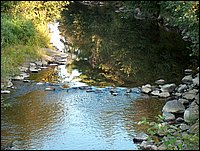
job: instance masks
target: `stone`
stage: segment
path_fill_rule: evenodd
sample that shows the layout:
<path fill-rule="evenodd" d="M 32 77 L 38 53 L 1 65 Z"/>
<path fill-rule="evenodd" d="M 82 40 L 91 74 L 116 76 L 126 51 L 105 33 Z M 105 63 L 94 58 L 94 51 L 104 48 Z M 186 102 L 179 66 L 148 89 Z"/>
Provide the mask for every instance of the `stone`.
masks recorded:
<path fill-rule="evenodd" d="M 50 66 L 57 66 L 59 64 L 55 63 L 51 63 L 51 64 L 48 65 Z"/>
<path fill-rule="evenodd" d="M 35 67 L 37 65 L 34 63 L 30 63 L 30 66 Z"/>
<path fill-rule="evenodd" d="M 185 89 L 186 91 L 187 89 L 188 88 L 186 84 L 180 84 L 178 88 L 177 87 L 177 92 L 183 93 Z"/>
<path fill-rule="evenodd" d="M 31 66 L 29 70 L 31 71 L 29 72 L 37 73 L 38 71 L 36 68 L 32 67 Z"/>
<path fill-rule="evenodd" d="M 183 93 L 182 97 L 185 99 L 189 100 L 193 100 L 195 98 L 196 94 L 195 92 L 190 92 L 192 91 Z"/>
<path fill-rule="evenodd" d="M 42 61 L 37 61 L 34 63 L 38 66 L 42 66 L 43 65 Z"/>
<path fill-rule="evenodd" d="M 30 75 L 27 73 L 21 73 L 20 76 L 22 76 L 24 78 L 28 78 Z"/>
<path fill-rule="evenodd" d="M 196 122 L 196 121 L 199 117 L 199 107 L 195 102 L 194 100 L 190 105 L 189 108 L 186 109 L 184 113 L 184 121 L 188 123 L 192 123 Z"/>
<path fill-rule="evenodd" d="M 183 104 L 189 104 L 189 101 L 186 99 L 180 98 L 177 100 Z"/>
<path fill-rule="evenodd" d="M 178 123 L 180 123 L 184 122 L 184 119 L 182 117 L 178 117 L 175 121 Z"/>
<path fill-rule="evenodd" d="M 154 82 L 159 85 L 163 85 L 165 82 L 165 80 L 161 79 L 157 80 Z"/>
<path fill-rule="evenodd" d="M 166 102 L 166 103 L 163 108 L 162 111 L 163 112 L 178 113 L 183 113 L 185 111 L 185 107 L 182 103 L 177 100 L 173 100 Z"/>
<path fill-rule="evenodd" d="M 23 80 L 23 82 L 27 82 L 28 83 L 32 81 L 28 80 Z"/>
<path fill-rule="evenodd" d="M 175 90 L 176 85 L 173 83 L 171 84 L 166 84 L 162 86 L 161 87 L 161 91 L 166 92 L 166 91 L 170 93 L 173 92 L 174 88 Z"/>
<path fill-rule="evenodd" d="M 54 91 L 56 89 L 52 87 L 48 87 L 44 89 L 47 91 Z"/>
<path fill-rule="evenodd" d="M 189 129 L 190 127 L 190 126 L 184 123 L 183 122 L 180 126 L 180 129 L 183 131 L 185 131 Z"/>
<path fill-rule="evenodd" d="M 179 93 L 177 92 L 173 95 L 180 97 L 182 96 L 182 93 Z"/>
<path fill-rule="evenodd" d="M 157 150 L 157 146 L 155 146 L 152 142 L 148 141 L 143 141 L 140 145 L 141 149 L 144 150 Z"/>
<path fill-rule="evenodd" d="M 27 72 L 28 71 L 28 67 L 19 67 L 19 70 L 22 72 Z"/>
<path fill-rule="evenodd" d="M 165 122 L 175 120 L 175 115 L 171 113 L 167 112 L 163 112 L 164 121 L 167 121 Z"/>
<path fill-rule="evenodd" d="M 133 138 L 133 142 L 136 143 L 140 142 L 145 141 L 148 139 L 148 135 L 143 132 L 142 132 L 138 134 Z"/>
<path fill-rule="evenodd" d="M 194 87 L 195 86 L 199 86 L 199 77 L 198 76 L 196 77 L 192 80 L 193 82 Z"/>
<path fill-rule="evenodd" d="M 151 92 L 152 95 L 159 96 L 160 95 L 160 91 L 159 90 L 155 90 Z"/>
<path fill-rule="evenodd" d="M 188 130 L 188 133 L 197 134 L 199 134 L 199 122 L 197 122 L 191 126 Z"/>
<path fill-rule="evenodd" d="M 10 94 L 10 91 L 8 90 L 1 90 L 1 94 Z"/>
<path fill-rule="evenodd" d="M 190 69 L 185 69 L 185 72 L 184 70 L 185 75 L 187 75 L 192 74 L 192 70 Z"/>
<path fill-rule="evenodd" d="M 39 68 L 43 69 L 47 69 L 49 67 L 43 66 Z"/>
<path fill-rule="evenodd" d="M 149 84 L 145 84 L 147 85 L 142 86 L 141 92 L 146 93 L 148 93 L 152 91 L 151 85 Z"/>
<path fill-rule="evenodd" d="M 13 84 L 10 79 L 9 81 L 8 79 L 7 88 L 11 88 L 13 85 Z"/>
<path fill-rule="evenodd" d="M 193 80 L 192 75 L 187 75 L 189 76 L 185 76 L 182 80 L 183 83 L 188 84 L 192 84 L 193 82 Z"/>
<path fill-rule="evenodd" d="M 117 96 L 119 94 L 115 92 L 110 94 L 114 95 L 112 96 Z"/>
<path fill-rule="evenodd" d="M 25 79 L 21 76 L 16 76 L 11 78 L 13 79 L 11 80 L 16 80 L 16 81 Z"/>
<path fill-rule="evenodd" d="M 167 148 L 165 144 L 163 142 L 158 148 L 158 150 L 167 150 Z"/>
<path fill-rule="evenodd" d="M 160 92 L 158 96 L 161 97 L 165 98 L 170 96 L 170 93 L 168 92 L 161 92 L 161 94 Z"/>
<path fill-rule="evenodd" d="M 43 85 L 45 83 L 41 82 L 37 82 L 39 83 L 36 83 L 36 85 Z"/>

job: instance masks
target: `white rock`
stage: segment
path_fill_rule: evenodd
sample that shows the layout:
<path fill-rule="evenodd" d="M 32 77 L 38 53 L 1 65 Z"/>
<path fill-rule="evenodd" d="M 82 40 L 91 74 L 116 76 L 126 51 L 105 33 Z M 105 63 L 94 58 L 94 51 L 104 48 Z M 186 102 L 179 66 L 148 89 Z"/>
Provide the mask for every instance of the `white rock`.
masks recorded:
<path fill-rule="evenodd" d="M 1 94 L 9 94 L 11 92 L 8 90 L 1 90 Z"/>

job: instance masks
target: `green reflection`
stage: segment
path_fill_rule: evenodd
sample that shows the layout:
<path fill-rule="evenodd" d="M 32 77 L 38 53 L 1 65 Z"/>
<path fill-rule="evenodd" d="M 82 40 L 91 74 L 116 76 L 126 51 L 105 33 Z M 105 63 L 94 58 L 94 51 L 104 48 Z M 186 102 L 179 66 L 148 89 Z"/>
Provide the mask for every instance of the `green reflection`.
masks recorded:
<path fill-rule="evenodd" d="M 126 17 L 128 18 L 122 18 L 122 14 L 116 13 L 111 9 L 105 7 L 97 8 L 99 7 L 87 8 L 87 6 L 82 6 L 81 4 L 71 3 L 69 7 L 69 10 L 63 13 L 63 20 L 60 21 L 62 25 L 60 29 L 67 40 L 69 45 L 74 47 L 74 51 L 77 47 L 80 51 L 79 57 L 85 58 L 89 58 L 90 68 L 92 67 L 93 71 L 83 70 L 83 74 L 88 77 L 94 74 L 95 84 L 103 81 L 96 81 L 99 73 L 102 80 L 106 79 L 108 82 L 118 86 L 128 86 L 132 87 L 147 83 L 151 83 L 160 78 L 166 79 L 169 82 L 178 82 L 182 77 L 183 69 L 189 65 L 188 56 L 189 52 L 186 48 L 187 44 L 182 40 L 180 35 L 172 31 L 170 32 L 164 31 L 158 27 L 156 23 L 149 21 L 141 21 L 135 20 L 131 14 Z M 78 64 L 82 64 L 81 68 L 87 64 L 82 62 Z"/>

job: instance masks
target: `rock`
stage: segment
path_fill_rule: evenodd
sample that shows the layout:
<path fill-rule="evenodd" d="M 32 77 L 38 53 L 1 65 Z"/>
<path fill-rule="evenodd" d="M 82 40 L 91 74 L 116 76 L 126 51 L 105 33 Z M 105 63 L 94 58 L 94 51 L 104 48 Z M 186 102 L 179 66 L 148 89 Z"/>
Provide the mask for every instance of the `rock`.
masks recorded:
<path fill-rule="evenodd" d="M 190 105 L 189 108 L 186 109 L 184 113 L 184 121 L 188 123 L 192 123 L 196 122 L 196 121 L 199 117 L 199 107 L 195 102 L 194 100 Z"/>
<path fill-rule="evenodd" d="M 176 85 L 174 83 L 172 84 L 166 84 L 162 86 L 161 87 L 161 91 L 166 92 L 166 91 L 170 93 L 173 92 L 174 88 L 175 90 Z"/>
<path fill-rule="evenodd" d="M 22 76 L 24 78 L 28 78 L 30 75 L 26 73 L 21 73 L 20 76 Z"/>
<path fill-rule="evenodd" d="M 195 92 L 190 92 L 192 91 L 183 93 L 182 97 L 185 99 L 189 100 L 193 100 L 195 98 L 196 94 Z"/>
<path fill-rule="evenodd" d="M 142 86 L 141 92 L 146 93 L 148 93 L 152 91 L 151 85 L 149 84 L 145 84 L 147 85 Z"/>
<path fill-rule="evenodd" d="M 144 141 L 146 141 L 148 139 L 148 135 L 142 132 L 138 134 L 133 138 L 133 141 L 134 143 L 138 143 Z"/>
<path fill-rule="evenodd" d="M 167 150 L 167 148 L 165 144 L 163 142 L 158 148 L 158 150 Z"/>
<path fill-rule="evenodd" d="M 47 69 L 49 67 L 41 66 L 43 67 L 39 67 L 42 69 Z"/>
<path fill-rule="evenodd" d="M 13 84 L 10 79 L 9 81 L 8 79 L 7 88 L 11 88 L 13 85 Z"/>
<path fill-rule="evenodd" d="M 182 117 L 178 117 L 175 121 L 178 123 L 180 123 L 184 122 L 184 119 Z"/>
<path fill-rule="evenodd" d="M 141 149 L 144 150 L 157 150 L 157 146 L 156 146 L 151 142 L 147 141 L 143 141 L 140 145 Z"/>
<path fill-rule="evenodd" d="M 152 95 L 159 96 L 160 95 L 160 91 L 159 90 L 155 90 L 151 92 Z"/>
<path fill-rule="evenodd" d="M 29 72 L 37 73 L 38 71 L 36 68 L 32 67 L 31 66 L 29 70 L 31 71 Z"/>
<path fill-rule="evenodd" d="M 177 92 L 173 95 L 180 97 L 182 96 L 182 93 L 179 93 Z"/>
<path fill-rule="evenodd" d="M 184 70 L 185 75 L 187 75 L 192 74 L 192 70 L 190 69 L 185 69 L 185 72 Z"/>
<path fill-rule="evenodd" d="M 180 126 L 180 129 L 183 131 L 185 131 L 189 129 L 190 127 L 186 124 L 182 123 Z"/>
<path fill-rule="evenodd" d="M 10 94 L 10 91 L 8 90 L 1 90 L 1 94 Z"/>
<path fill-rule="evenodd" d="M 185 76 L 182 80 L 183 83 L 188 84 L 192 84 L 193 82 L 193 80 L 192 75 L 187 75 L 189 76 Z"/>
<path fill-rule="evenodd" d="M 180 84 L 178 88 L 177 87 L 177 92 L 183 93 L 186 89 L 187 91 L 187 87 L 188 88 L 186 84 Z"/>
<path fill-rule="evenodd" d="M 189 133 L 195 134 L 199 134 L 199 122 L 197 122 L 191 126 L 188 130 Z"/>
<path fill-rule="evenodd" d="M 34 63 L 30 63 L 30 67 L 36 67 L 36 64 Z"/>
<path fill-rule="evenodd" d="M 164 120 L 164 121 L 168 122 L 166 121 L 170 121 L 175 120 L 175 115 L 171 113 L 167 112 L 163 112 Z"/>
<path fill-rule="evenodd" d="M 183 104 L 189 104 L 189 101 L 187 99 L 183 99 L 181 98 L 177 100 Z"/>
<path fill-rule="evenodd" d="M 28 80 L 23 80 L 23 82 L 27 82 L 28 83 L 32 81 Z"/>
<path fill-rule="evenodd" d="M 131 93 L 132 91 L 132 89 L 128 89 L 127 88 L 126 93 Z"/>
<path fill-rule="evenodd" d="M 161 92 L 161 94 L 160 92 L 158 96 L 161 97 L 165 98 L 170 96 L 170 93 L 168 92 Z"/>
<path fill-rule="evenodd" d="M 16 80 L 16 81 L 25 79 L 21 76 L 16 76 L 11 78 L 13 79 L 11 80 Z"/>
<path fill-rule="evenodd" d="M 27 72 L 28 71 L 28 67 L 19 67 L 19 70 L 22 72 Z"/>
<path fill-rule="evenodd" d="M 172 101 L 168 101 L 164 106 L 162 110 L 163 112 L 178 113 L 183 113 L 185 110 L 185 106 L 177 100 L 170 100 Z"/>
<path fill-rule="evenodd" d="M 53 87 L 49 87 L 45 88 L 45 91 L 54 91 L 56 89 Z"/>
<path fill-rule="evenodd" d="M 194 87 L 195 86 L 199 86 L 199 77 L 198 76 L 196 77 L 192 80 L 193 82 Z"/>
<path fill-rule="evenodd" d="M 45 83 L 41 82 L 37 82 L 39 83 L 36 83 L 36 85 L 43 85 Z"/>
<path fill-rule="evenodd" d="M 49 66 L 58 66 L 58 64 L 56 63 L 53 63 L 49 64 Z"/>
<path fill-rule="evenodd" d="M 34 63 L 38 66 L 42 66 L 43 65 L 42 61 L 37 61 Z"/>
<path fill-rule="evenodd" d="M 163 85 L 165 82 L 165 80 L 161 79 L 158 80 L 154 82 L 159 85 Z"/>
<path fill-rule="evenodd" d="M 117 96 L 118 94 L 119 93 L 115 92 L 110 94 L 114 95 L 112 96 Z"/>

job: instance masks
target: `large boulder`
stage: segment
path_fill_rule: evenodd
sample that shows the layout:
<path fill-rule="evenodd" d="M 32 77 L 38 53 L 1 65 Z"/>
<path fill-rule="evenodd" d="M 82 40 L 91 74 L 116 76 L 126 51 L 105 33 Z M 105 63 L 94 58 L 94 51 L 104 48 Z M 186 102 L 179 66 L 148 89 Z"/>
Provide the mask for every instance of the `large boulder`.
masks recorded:
<path fill-rule="evenodd" d="M 170 100 L 172 101 L 168 101 L 164 106 L 162 110 L 162 112 L 179 113 L 183 113 L 185 111 L 185 107 L 182 103 L 177 100 Z"/>
<path fill-rule="evenodd" d="M 189 108 L 186 109 L 184 113 L 184 121 L 188 123 L 192 123 L 196 122 L 196 121 L 199 117 L 199 107 L 195 102 L 194 100 L 190 105 Z"/>

